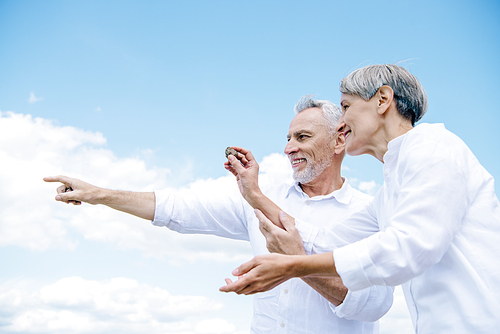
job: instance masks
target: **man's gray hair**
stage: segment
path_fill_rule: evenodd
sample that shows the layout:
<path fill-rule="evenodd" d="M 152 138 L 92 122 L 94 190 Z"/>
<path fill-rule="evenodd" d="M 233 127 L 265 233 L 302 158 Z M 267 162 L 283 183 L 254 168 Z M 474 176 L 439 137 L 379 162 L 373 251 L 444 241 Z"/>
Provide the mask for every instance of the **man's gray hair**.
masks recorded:
<path fill-rule="evenodd" d="M 295 105 L 294 112 L 297 114 L 309 108 L 313 108 L 315 107 L 320 108 L 323 112 L 323 116 L 328 129 L 331 135 L 334 135 L 336 132 L 336 126 L 339 119 L 341 115 L 341 111 L 339 107 L 327 100 L 313 100 L 314 95 L 305 95 L 299 99 Z"/>
<path fill-rule="evenodd" d="M 339 88 L 342 93 L 353 95 L 358 95 L 367 101 L 373 97 L 382 86 L 386 85 L 393 88 L 397 109 L 401 116 L 410 121 L 413 125 L 420 120 L 427 110 L 428 104 L 426 93 L 418 79 L 405 69 L 395 64 L 385 64 L 383 65 L 370 65 L 354 71 L 342 80 Z"/>

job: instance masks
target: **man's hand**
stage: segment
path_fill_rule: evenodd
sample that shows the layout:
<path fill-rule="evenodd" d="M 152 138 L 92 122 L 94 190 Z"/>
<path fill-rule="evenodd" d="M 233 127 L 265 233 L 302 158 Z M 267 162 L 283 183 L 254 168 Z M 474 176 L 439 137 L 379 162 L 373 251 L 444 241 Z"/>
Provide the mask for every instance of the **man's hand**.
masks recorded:
<path fill-rule="evenodd" d="M 84 202 L 91 204 L 102 204 L 119 211 L 125 212 L 147 220 L 153 220 L 155 213 L 155 196 L 153 192 L 136 192 L 106 189 L 97 187 L 77 179 L 71 178 L 64 176 L 53 176 L 49 177 L 45 177 L 43 181 L 50 182 L 60 182 L 63 184 L 57 188 L 56 202 L 57 201 L 78 205 Z"/>
<path fill-rule="evenodd" d="M 233 146 L 232 148 L 239 152 L 238 157 L 237 158 L 232 155 L 228 156 L 228 162 L 225 162 L 225 168 L 236 176 L 239 189 L 244 199 L 248 202 L 250 206 L 263 212 L 277 227 L 284 228 L 279 220 L 278 215 L 281 210 L 278 206 L 263 194 L 260 189 L 258 183 L 258 179 L 259 167 L 255 159 L 250 151 L 239 147 Z"/>
<path fill-rule="evenodd" d="M 99 204 L 98 195 L 100 188 L 94 186 L 77 179 L 64 176 L 51 176 L 43 178 L 45 182 L 60 182 L 63 184 L 56 189 L 57 193 L 56 198 L 55 196 L 56 201 L 66 202 L 67 204 L 72 203 L 75 205 L 79 205 L 83 202 L 91 204 Z"/>
<path fill-rule="evenodd" d="M 283 229 L 276 226 L 259 210 L 255 210 L 256 215 L 259 220 L 259 229 L 266 239 L 266 245 L 270 253 L 278 253 L 288 255 L 306 255 L 303 245 L 303 241 L 298 231 L 295 226 L 295 222 L 293 218 L 286 214 L 285 212 L 281 211 L 279 215 L 279 219 L 283 226 Z"/>
<path fill-rule="evenodd" d="M 258 182 L 259 166 L 252 154 L 249 150 L 239 147 L 233 146 L 232 148 L 239 152 L 238 157 L 231 155 L 228 156 L 228 161 L 224 164 L 226 169 L 235 175 L 239 189 L 244 199 L 252 206 L 254 197 L 261 194 Z"/>

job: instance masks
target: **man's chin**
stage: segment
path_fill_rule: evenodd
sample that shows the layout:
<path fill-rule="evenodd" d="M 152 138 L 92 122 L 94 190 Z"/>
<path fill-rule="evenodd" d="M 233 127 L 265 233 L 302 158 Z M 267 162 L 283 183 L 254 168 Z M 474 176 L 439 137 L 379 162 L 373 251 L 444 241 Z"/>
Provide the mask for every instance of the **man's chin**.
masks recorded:
<path fill-rule="evenodd" d="M 304 173 L 298 174 L 294 173 L 292 177 L 293 177 L 294 181 L 299 183 L 302 184 L 306 184 L 312 181 L 315 178 L 311 179 L 311 176 Z"/>
<path fill-rule="evenodd" d="M 300 174 L 302 173 L 294 171 L 292 175 L 293 180 L 297 182 L 301 182 L 302 176 L 304 176 Z"/>

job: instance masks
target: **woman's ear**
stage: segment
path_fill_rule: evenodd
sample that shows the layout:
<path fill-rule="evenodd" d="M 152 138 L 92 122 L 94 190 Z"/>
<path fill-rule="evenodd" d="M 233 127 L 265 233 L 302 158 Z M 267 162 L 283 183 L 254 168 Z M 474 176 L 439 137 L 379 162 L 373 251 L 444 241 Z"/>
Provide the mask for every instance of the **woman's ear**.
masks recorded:
<path fill-rule="evenodd" d="M 389 108 L 394 100 L 394 92 L 392 88 L 386 85 L 383 85 L 385 86 L 380 87 L 376 94 L 377 94 L 378 109 L 378 113 L 381 115 L 385 113 Z"/>

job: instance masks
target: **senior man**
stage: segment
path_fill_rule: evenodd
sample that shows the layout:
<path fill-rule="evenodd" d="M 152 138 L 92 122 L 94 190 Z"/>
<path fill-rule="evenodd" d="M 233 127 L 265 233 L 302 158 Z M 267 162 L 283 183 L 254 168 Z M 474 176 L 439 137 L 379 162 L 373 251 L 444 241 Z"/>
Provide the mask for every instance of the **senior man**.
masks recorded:
<path fill-rule="evenodd" d="M 309 95 L 299 100 L 295 107 L 296 117 L 291 121 L 285 152 L 291 160 L 295 183 L 269 187 L 264 193 L 295 217 L 303 217 L 315 222 L 318 227 L 329 227 L 332 215 L 341 220 L 360 210 L 371 200 L 369 196 L 351 188 L 347 180 L 341 177 L 341 164 L 344 156 L 345 142 L 334 129 L 341 114 L 340 109 L 329 101 L 313 100 Z M 265 239 L 259 229 L 259 223 L 252 208 L 238 192 L 218 195 L 211 192 L 189 191 L 157 191 L 153 193 L 139 193 L 102 189 L 75 179 L 60 176 L 44 178 L 49 182 L 62 182 L 55 200 L 66 202 L 100 204 L 153 221 L 155 226 L 164 226 L 181 233 L 194 233 L 213 234 L 223 237 L 250 241 L 255 255 L 268 253 Z M 291 280 L 265 293 L 255 296 L 251 333 L 378 333 L 378 319 L 387 312 L 392 304 L 393 288 L 375 287 L 355 292 L 347 291 L 339 278 L 306 278 Z M 305 254 L 303 247 L 287 250 L 288 254 Z M 246 156 L 252 156 L 248 150 L 233 147 Z M 231 165 L 226 162 L 226 169 L 232 169 Z"/>

